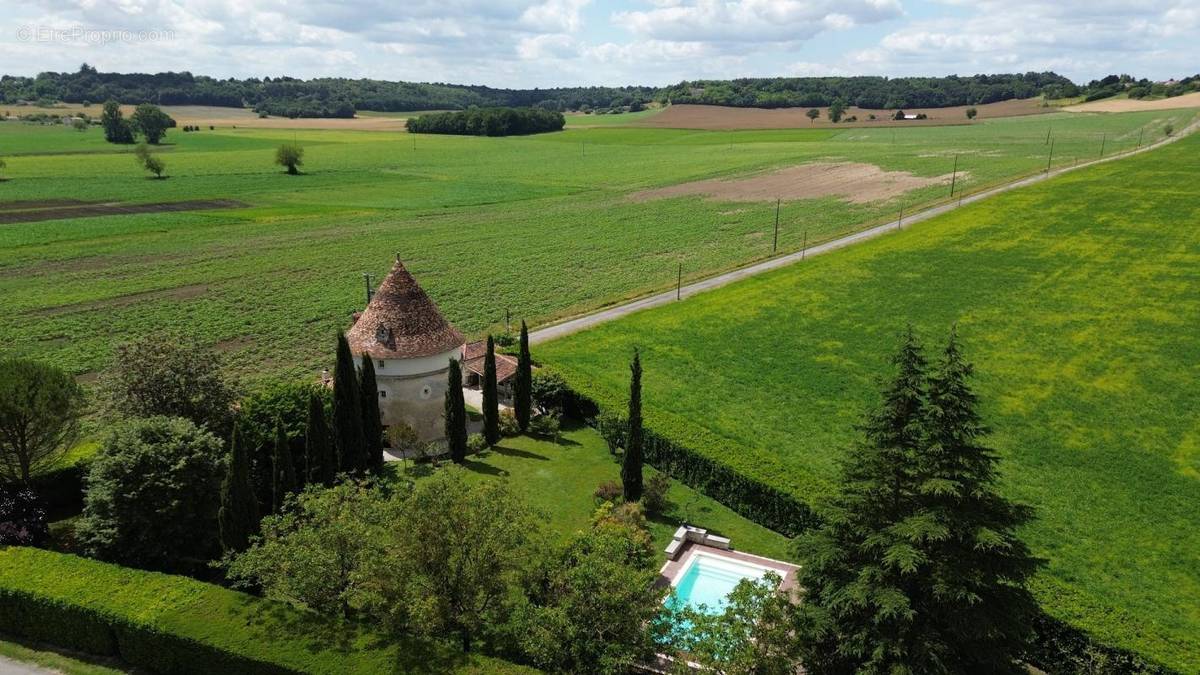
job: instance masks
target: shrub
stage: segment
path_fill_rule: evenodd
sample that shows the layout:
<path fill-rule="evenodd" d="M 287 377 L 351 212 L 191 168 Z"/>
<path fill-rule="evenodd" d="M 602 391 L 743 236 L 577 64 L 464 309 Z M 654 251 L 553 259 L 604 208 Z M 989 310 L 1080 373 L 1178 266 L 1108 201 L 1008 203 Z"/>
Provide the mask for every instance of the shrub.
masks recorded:
<path fill-rule="evenodd" d="M 613 480 L 609 480 L 602 483 L 597 487 L 594 493 L 594 497 L 598 503 L 608 502 L 616 503 L 622 495 L 622 489 L 619 483 Z"/>
<path fill-rule="evenodd" d="M 510 408 L 505 408 L 500 411 L 500 431 L 502 436 L 516 436 L 521 432 L 514 412 Z"/>
<path fill-rule="evenodd" d="M 535 404 L 543 411 L 562 411 L 569 390 L 565 380 L 559 372 L 549 368 L 540 368 L 532 374 L 531 394 Z"/>
<path fill-rule="evenodd" d="M 561 428 L 561 420 L 560 415 L 553 413 L 539 415 L 531 420 L 530 427 L 530 434 L 546 438 L 557 438 Z"/>
<path fill-rule="evenodd" d="M 467 444 L 467 450 L 469 454 L 477 454 L 485 451 L 490 447 L 485 437 L 481 434 L 477 433 L 473 433 L 468 437 Z"/>
<path fill-rule="evenodd" d="M 1171 123 L 1167 123 L 1164 127 L 1164 136 L 1170 136 L 1173 134 L 1174 128 Z"/>
<path fill-rule="evenodd" d="M 23 358 L 0 358 L 0 481 L 29 485 L 34 474 L 53 465 L 78 436 L 80 416 L 84 407 L 84 392 L 70 375 L 50 365 Z"/>
<path fill-rule="evenodd" d="M 139 164 L 147 171 L 153 174 L 156 179 L 162 179 L 165 168 L 165 163 L 158 157 L 149 151 L 148 146 L 144 143 L 137 145 L 135 152 L 135 157 Z"/>
<path fill-rule="evenodd" d="M 92 461 L 83 514 L 78 527 L 79 540 L 89 555 L 122 564 L 168 570 L 200 570 L 218 552 L 217 517 L 220 483 L 224 474 L 226 457 L 220 439 L 182 418 L 155 417 L 122 423 L 111 432 Z"/>
<path fill-rule="evenodd" d="M 46 513 L 39 502 L 37 495 L 31 490 L 27 488 L 8 487 L 0 486 L 0 546 L 39 546 L 45 543 L 49 535 Z"/>
<path fill-rule="evenodd" d="M 664 512 L 669 504 L 667 496 L 671 483 L 669 476 L 661 472 L 656 472 L 645 484 L 642 497 L 642 503 L 649 514 L 660 514 Z"/>
<path fill-rule="evenodd" d="M 978 112 L 976 108 L 974 106 L 970 107 L 965 110 L 965 115 L 969 120 L 973 120 L 977 116 Z"/>
<path fill-rule="evenodd" d="M 275 163 L 286 168 L 286 172 L 290 175 L 299 175 L 298 167 L 303 166 L 303 159 L 304 149 L 300 146 L 296 144 L 289 144 L 285 143 L 277 148 L 275 159 Z"/>

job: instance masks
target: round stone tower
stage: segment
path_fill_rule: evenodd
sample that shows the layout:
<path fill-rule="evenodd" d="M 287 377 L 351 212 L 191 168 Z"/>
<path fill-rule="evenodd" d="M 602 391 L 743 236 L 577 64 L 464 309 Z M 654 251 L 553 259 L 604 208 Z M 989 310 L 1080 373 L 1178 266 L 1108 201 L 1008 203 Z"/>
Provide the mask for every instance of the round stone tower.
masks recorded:
<path fill-rule="evenodd" d="M 443 411 L 450 359 L 460 359 L 464 342 L 462 334 L 444 319 L 437 307 L 397 258 L 395 265 L 371 299 L 365 311 L 358 315 L 346 335 L 352 352 L 358 357 L 365 352 L 374 362 L 379 392 L 382 422 L 386 427 L 402 422 L 412 427 L 423 442 L 444 438 Z"/>

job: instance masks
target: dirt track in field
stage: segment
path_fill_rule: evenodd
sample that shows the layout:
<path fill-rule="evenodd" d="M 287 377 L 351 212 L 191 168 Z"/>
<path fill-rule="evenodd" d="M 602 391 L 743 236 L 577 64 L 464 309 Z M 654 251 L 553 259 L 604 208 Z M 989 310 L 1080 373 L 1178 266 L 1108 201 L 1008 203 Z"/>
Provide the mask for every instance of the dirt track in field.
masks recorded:
<path fill-rule="evenodd" d="M 810 163 L 746 177 L 731 179 L 709 179 L 642 191 L 630 195 L 630 200 L 641 201 L 693 195 L 702 195 L 713 201 L 734 202 L 754 202 L 837 197 L 853 203 L 865 203 L 892 198 L 914 189 L 937 184 L 950 184 L 951 174 L 935 177 L 922 177 L 900 171 L 885 171 L 874 165 L 861 163 Z M 958 172 L 959 180 L 967 176 L 966 172 Z"/>
<path fill-rule="evenodd" d="M 81 203 L 69 206 L 61 204 L 70 200 L 55 200 L 31 207 L 27 203 L 15 202 L 5 205 L 0 205 L 0 225 L 9 224 L 37 222 L 70 218 L 101 217 L 106 216 L 216 209 L 244 208 L 249 205 L 236 200 L 219 199 L 140 204 L 103 203 Z"/>
<path fill-rule="evenodd" d="M 903 111 L 908 114 L 926 114 L 928 119 L 899 121 L 891 119 L 896 110 L 871 110 L 852 107 L 846 111 L 845 117 L 857 116 L 857 121 L 834 124 L 828 119 L 828 108 L 818 108 L 820 116 L 814 121 L 805 116 L 809 108 L 782 108 L 776 109 L 744 108 L 704 105 L 676 104 L 669 106 L 660 113 L 627 125 L 636 127 L 679 128 L 713 130 L 771 129 L 792 128 L 832 128 L 896 126 L 936 126 L 973 123 L 966 116 L 967 106 L 940 108 L 907 108 Z M 974 106 L 977 111 L 976 121 L 988 119 L 1056 112 L 1056 108 L 1042 107 L 1040 99 L 1022 99 Z M 876 115 L 876 120 L 870 120 L 869 115 Z"/>
<path fill-rule="evenodd" d="M 1118 99 L 1104 99 L 1066 107 L 1062 109 L 1073 112 L 1125 112 L 1163 110 L 1196 107 L 1200 107 L 1200 92 L 1195 92 L 1174 97 L 1156 100 Z"/>

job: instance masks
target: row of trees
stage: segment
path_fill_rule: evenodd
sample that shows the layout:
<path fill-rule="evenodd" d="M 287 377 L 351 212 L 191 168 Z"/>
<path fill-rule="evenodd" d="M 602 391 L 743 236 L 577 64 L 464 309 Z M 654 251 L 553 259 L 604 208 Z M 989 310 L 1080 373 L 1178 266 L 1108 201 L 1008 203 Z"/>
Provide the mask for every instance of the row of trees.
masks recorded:
<path fill-rule="evenodd" d="M 406 126 L 410 133 L 448 134 L 490 136 L 524 135 L 562 130 L 565 125 L 565 118 L 561 113 L 537 108 L 473 108 L 463 111 L 425 114 L 409 120 Z"/>
<path fill-rule="evenodd" d="M 130 119 L 125 119 L 117 100 L 110 100 L 104 104 L 100 120 L 107 141 L 111 143 L 128 144 L 134 143 L 138 135 L 144 137 L 146 143 L 157 145 L 166 134 L 167 130 L 176 126 L 175 120 L 164 113 L 158 106 L 146 103 L 138 105 Z"/>

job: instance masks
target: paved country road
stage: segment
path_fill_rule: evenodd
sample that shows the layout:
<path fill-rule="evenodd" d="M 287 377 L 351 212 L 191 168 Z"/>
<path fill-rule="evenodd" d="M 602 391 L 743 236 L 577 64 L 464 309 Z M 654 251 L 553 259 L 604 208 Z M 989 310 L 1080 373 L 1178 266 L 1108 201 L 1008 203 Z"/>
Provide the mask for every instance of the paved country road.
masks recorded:
<path fill-rule="evenodd" d="M 999 194 L 1047 180 L 1068 172 L 1142 153 L 1178 140 L 1200 128 L 1200 120 L 1196 120 L 1174 135 L 1133 150 L 1103 158 L 1030 176 L 944 204 L 902 216 L 902 220 L 896 220 L 810 247 L 805 250 L 781 256 L 705 279 L 674 289 L 542 327 L 530 332 L 530 342 L 534 344 L 551 340 L 620 318 L 639 311 L 662 305 L 772 270 L 795 264 L 809 257 L 846 247 L 951 211 L 961 206 L 973 203 Z"/>

